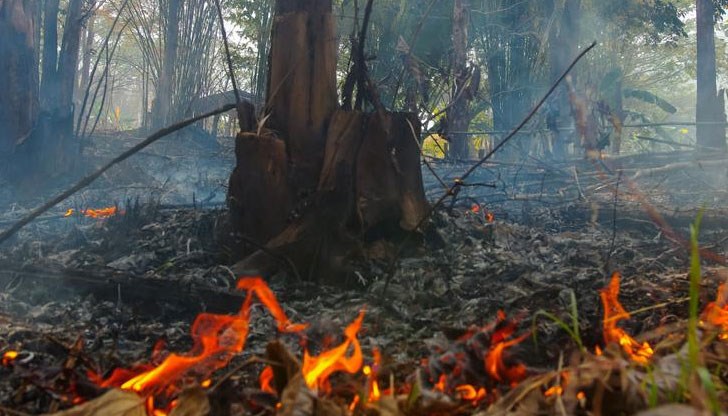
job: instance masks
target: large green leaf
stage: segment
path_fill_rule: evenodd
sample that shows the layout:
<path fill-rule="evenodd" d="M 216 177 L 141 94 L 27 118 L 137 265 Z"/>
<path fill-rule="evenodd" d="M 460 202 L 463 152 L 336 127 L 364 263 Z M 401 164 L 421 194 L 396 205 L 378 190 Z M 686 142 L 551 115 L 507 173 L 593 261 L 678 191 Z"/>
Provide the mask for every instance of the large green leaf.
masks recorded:
<path fill-rule="evenodd" d="M 668 113 L 673 114 L 677 112 L 677 109 L 671 104 L 667 101 L 648 91 L 644 90 L 628 89 L 628 88 L 623 90 L 623 94 L 625 98 L 631 98 L 639 100 L 650 104 L 654 104 L 664 111 Z"/>

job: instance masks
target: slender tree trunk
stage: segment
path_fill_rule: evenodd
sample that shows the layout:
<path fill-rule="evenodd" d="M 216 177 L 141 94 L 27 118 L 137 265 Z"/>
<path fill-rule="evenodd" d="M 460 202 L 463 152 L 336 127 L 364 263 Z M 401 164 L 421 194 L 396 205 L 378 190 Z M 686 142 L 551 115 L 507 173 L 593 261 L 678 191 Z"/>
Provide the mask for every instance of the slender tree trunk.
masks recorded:
<path fill-rule="evenodd" d="M 468 30 L 469 23 L 468 10 L 468 0 L 454 0 L 453 5 L 452 36 L 453 53 L 452 57 L 451 72 L 453 79 L 453 85 L 451 89 L 451 98 L 454 102 L 447 114 L 447 130 L 453 133 L 446 133 L 450 140 L 450 151 L 448 157 L 461 160 L 468 160 L 473 152 L 472 151 L 468 133 L 470 123 L 469 102 L 472 97 L 469 91 L 470 79 L 470 73 L 467 64 Z"/>
<path fill-rule="evenodd" d="M 581 0 L 565 0 L 561 14 L 561 18 L 553 24 L 550 34 L 548 58 L 549 58 L 549 79 L 554 80 L 560 76 L 565 67 L 569 64 L 577 52 L 580 35 L 579 25 L 581 10 Z M 548 127 L 551 132 L 551 146 L 552 156 L 559 161 L 567 157 L 568 150 L 568 143 L 573 141 L 573 134 L 568 127 L 573 120 L 568 94 L 568 87 L 564 83 L 559 88 L 548 108 L 547 121 Z M 576 81 L 572 72 L 571 76 L 572 82 Z M 558 1 L 554 1 L 554 7 L 558 7 Z"/>
<path fill-rule="evenodd" d="M 76 101 L 79 105 L 75 106 L 79 109 L 80 103 L 83 94 L 88 85 L 91 68 L 91 61 L 93 49 L 94 48 L 95 26 L 96 17 L 95 14 L 89 17 L 85 34 L 83 52 L 82 64 L 79 81 L 77 97 Z"/>
<path fill-rule="evenodd" d="M 170 109 L 172 105 L 172 94 L 175 83 L 175 68 L 177 57 L 179 30 L 180 6 L 180 0 L 167 0 L 164 56 L 162 66 L 162 72 L 159 79 L 156 97 L 154 102 L 153 117 L 153 128 L 160 128 L 169 122 Z"/>
<path fill-rule="evenodd" d="M 83 23 L 83 8 L 84 0 L 70 0 L 68 6 L 58 67 L 59 89 L 58 100 L 64 115 L 73 113 L 72 106 L 74 95 L 74 86 L 77 79 L 78 63 L 80 47 L 80 41 Z M 69 128 L 72 130 L 73 125 L 71 116 L 71 122 Z"/>
<path fill-rule="evenodd" d="M 18 141 L 23 140 L 30 134 L 36 119 L 38 104 L 38 85 L 35 36 L 36 31 L 35 26 L 36 7 L 35 1 L 19 0 L 0 0 L 0 84 L 3 90 L 0 96 L 0 159 L 8 160 Z M 5 167 L 7 163 L 0 163 Z"/>
<path fill-rule="evenodd" d="M 717 86 L 715 39 L 715 8 L 712 0 L 696 0 L 697 40 L 697 75 L 696 132 L 699 151 L 712 153 L 726 151 L 725 124 L 725 116 L 723 94 L 718 95 Z"/>
<path fill-rule="evenodd" d="M 57 93 L 57 89 L 58 41 L 58 24 L 59 4 L 60 0 L 46 0 L 43 19 L 43 41 L 41 89 L 40 93 L 41 99 L 41 104 L 44 110 L 51 106 Z"/>

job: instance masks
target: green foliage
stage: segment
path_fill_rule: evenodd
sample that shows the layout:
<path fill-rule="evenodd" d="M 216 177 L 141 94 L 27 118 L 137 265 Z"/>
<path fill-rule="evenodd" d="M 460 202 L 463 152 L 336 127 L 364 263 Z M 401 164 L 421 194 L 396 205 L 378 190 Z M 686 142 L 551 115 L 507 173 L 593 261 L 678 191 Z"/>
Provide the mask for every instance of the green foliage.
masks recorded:
<path fill-rule="evenodd" d="M 632 98 L 643 101 L 643 102 L 655 105 L 667 113 L 672 114 L 676 113 L 677 109 L 671 104 L 667 101 L 648 91 L 627 88 L 623 90 L 623 94 L 625 98 Z"/>
<path fill-rule="evenodd" d="M 580 335 L 578 310 L 576 296 L 572 289 L 570 292 L 570 307 L 569 316 L 571 320 L 571 325 L 559 318 L 554 314 L 544 310 L 538 310 L 534 315 L 532 322 L 532 330 L 531 330 L 534 341 L 537 345 L 537 337 L 536 322 L 539 317 L 545 317 L 553 322 L 568 334 L 571 339 L 577 344 L 580 350 L 584 351 L 585 349 Z"/>

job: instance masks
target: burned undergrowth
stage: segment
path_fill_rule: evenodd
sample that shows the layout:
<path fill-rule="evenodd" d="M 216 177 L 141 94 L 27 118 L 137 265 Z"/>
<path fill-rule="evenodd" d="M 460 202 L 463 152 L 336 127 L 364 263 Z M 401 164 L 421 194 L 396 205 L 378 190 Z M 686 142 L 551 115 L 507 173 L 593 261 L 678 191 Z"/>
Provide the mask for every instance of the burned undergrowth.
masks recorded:
<path fill-rule="evenodd" d="M 184 386 L 201 386 L 213 414 L 256 414 L 276 411 L 276 404 L 309 403 L 320 414 L 341 414 L 347 407 L 364 414 L 543 414 L 582 414 L 599 406 L 603 414 L 632 413 L 669 401 L 664 392 L 679 390 L 689 290 L 690 251 L 665 237 L 655 225 L 630 226 L 626 218 L 643 216 L 643 210 L 620 211 L 620 221 L 600 223 L 593 202 L 575 201 L 552 207 L 531 207 L 524 218 L 505 219 L 503 213 L 514 211 L 509 205 L 485 204 L 475 195 L 436 212 L 420 246 L 406 251 L 384 293 L 392 248 L 384 243 L 367 248 L 368 261 L 359 262 L 345 289 L 298 282 L 286 271 L 265 278 L 291 322 L 310 324 L 302 334 L 278 334 L 270 314 L 253 302 L 248 335 L 239 353 L 231 353 L 229 365 L 216 371 L 186 373 L 174 394 L 157 398 L 156 411 L 171 411 Z M 76 216 L 56 221 L 74 221 L 73 232 L 23 242 L 2 252 L 0 331 L 0 352 L 7 354 L 0 372 L 0 396 L 3 408 L 35 415 L 93 400 L 114 384 L 102 384 L 114 369 L 143 369 L 160 364 L 172 353 L 188 355 L 198 350 L 189 325 L 199 312 L 235 314 L 245 302 L 245 292 L 234 290 L 239 277 L 231 273 L 219 240 L 225 232 L 225 211 L 185 208 L 167 209 L 157 205 L 130 204 L 110 219 Z M 613 345 L 605 346 L 601 293 L 613 271 L 621 271 L 618 300 L 633 315 L 618 326 L 655 350 L 656 364 L 636 363 Z M 369 372 L 336 373 L 315 389 L 329 399 L 315 399 L 296 380 L 304 350 L 315 356 L 355 339 Z M 700 351 L 714 375 L 725 382 L 726 343 L 705 339 Z M 701 309 L 715 299 L 726 272 L 707 263 L 699 292 Z M 290 360 L 287 372 L 275 371 L 276 383 L 260 384 L 267 363 Z M 702 229 L 704 246 L 718 251 L 725 240 L 719 229 Z M 693 406 L 708 406 L 712 398 L 695 394 L 706 391 L 687 382 L 684 397 L 693 397 Z M 364 307 L 365 313 L 360 329 L 351 337 L 342 334 Z M 664 366 L 670 367 L 663 381 L 650 381 Z M 271 354 L 269 343 L 277 339 L 283 343 Z M 372 399 L 372 381 L 377 383 L 379 399 Z M 716 399 L 725 404 L 724 392 L 717 387 Z M 618 396 L 626 407 L 611 409 Z M 503 354 L 497 363 L 491 360 L 495 349 Z M 556 320 L 573 329 L 571 335 Z"/>

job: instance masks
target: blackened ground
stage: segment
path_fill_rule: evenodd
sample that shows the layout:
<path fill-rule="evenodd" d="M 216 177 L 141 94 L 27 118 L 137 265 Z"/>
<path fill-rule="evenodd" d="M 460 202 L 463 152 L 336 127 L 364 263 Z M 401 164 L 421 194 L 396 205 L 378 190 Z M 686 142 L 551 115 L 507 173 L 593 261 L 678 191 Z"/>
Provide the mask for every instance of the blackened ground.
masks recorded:
<path fill-rule="evenodd" d="M 577 344 L 554 324 L 546 319 L 531 320 L 542 309 L 567 320 L 572 294 L 576 297 L 580 330 L 587 347 L 601 343 L 601 312 L 598 292 L 613 271 L 623 272 L 621 300 L 627 310 L 663 305 L 634 316 L 624 327 L 636 335 L 687 316 L 688 249 L 653 221 L 652 210 L 662 212 L 677 236 L 688 237 L 687 227 L 703 201 L 708 200 L 706 224 L 701 231 L 701 243 L 719 256 L 725 252 L 728 232 L 722 224 L 725 188 L 718 172 L 705 170 L 669 172 L 627 184 L 636 169 L 619 175 L 605 166 L 579 161 L 570 166 L 489 166 L 469 181 L 454 204 L 438 209 L 423 237 L 424 244 L 399 259 L 387 290 L 388 265 L 397 247 L 384 243 L 367 248 L 370 260 L 356 265 L 355 279 L 345 288 L 320 287 L 295 281 L 284 273 L 266 277 L 292 321 L 313 323 L 308 335 L 312 343 L 340 333 L 362 307 L 366 307 L 364 330 L 360 336 L 368 358 L 373 347 L 382 349 L 386 368 L 405 381 L 434 347 L 454 338 L 473 325 L 483 325 L 494 320 L 499 309 L 522 320 L 520 333 L 536 330 L 539 344 L 528 339 L 512 350 L 512 359 L 523 362 L 533 371 L 555 368 L 559 353 L 572 351 Z M 23 231 L 13 242 L 0 248 L 0 353 L 12 349 L 22 353 L 13 368 L 0 368 L 0 404 L 5 407 L 34 414 L 47 412 L 54 401 L 61 404 L 59 378 L 71 346 L 80 338 L 84 343 L 81 362 L 72 371 L 87 398 L 99 393 L 86 383 L 85 367 L 103 372 L 149 359 L 155 341 L 165 338 L 168 351 L 185 351 L 190 347 L 189 326 L 197 313 L 207 310 L 234 313 L 243 298 L 232 289 L 237 278 L 229 271 L 230 255 L 219 248 L 226 226 L 224 210 L 195 207 L 171 207 L 149 197 L 150 203 L 125 203 L 125 215 L 101 221 L 81 217 L 61 218 L 60 211 Z M 252 356 L 263 356 L 267 342 L 280 337 L 271 318 L 262 308 L 256 308 L 246 349 L 233 365 Z M 701 295 L 705 302 L 711 300 L 726 274 L 720 265 L 707 262 Z M 230 381 L 243 398 L 244 387 L 255 388 L 260 366 L 250 366 Z M 464 166 L 437 164 L 438 174 L 448 179 L 465 170 Z M 433 200 L 443 190 L 429 173 L 426 187 Z M 300 357 L 296 338 L 283 337 Z M 3 214 L 9 223 L 16 215 L 8 210 Z M 488 212 L 495 216 L 493 223 L 487 220 Z"/>

